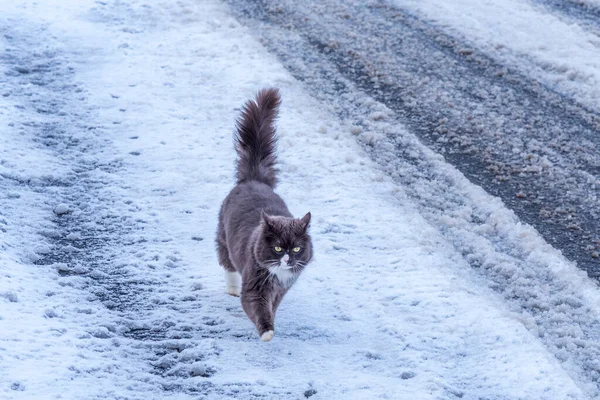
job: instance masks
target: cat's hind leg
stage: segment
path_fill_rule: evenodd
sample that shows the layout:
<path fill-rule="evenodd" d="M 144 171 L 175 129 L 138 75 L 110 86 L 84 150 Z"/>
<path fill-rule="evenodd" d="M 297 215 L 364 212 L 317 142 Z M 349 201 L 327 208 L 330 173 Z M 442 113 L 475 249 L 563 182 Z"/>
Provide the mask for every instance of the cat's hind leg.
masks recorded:
<path fill-rule="evenodd" d="M 226 277 L 227 293 L 233 296 L 239 297 L 241 296 L 242 280 L 241 275 L 237 272 L 225 271 Z"/>
<path fill-rule="evenodd" d="M 225 269 L 225 273 L 226 285 L 227 289 L 226 292 L 231 295 L 237 297 L 241 296 L 242 280 L 241 276 L 235 269 L 230 261 L 227 246 L 220 241 L 217 241 L 218 253 L 218 257 L 220 265 Z"/>

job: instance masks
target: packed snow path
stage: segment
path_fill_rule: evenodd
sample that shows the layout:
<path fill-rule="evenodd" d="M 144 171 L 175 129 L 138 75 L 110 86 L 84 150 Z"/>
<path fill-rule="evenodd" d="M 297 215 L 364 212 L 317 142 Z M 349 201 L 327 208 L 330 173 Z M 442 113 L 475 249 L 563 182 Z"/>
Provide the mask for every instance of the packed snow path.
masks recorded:
<path fill-rule="evenodd" d="M 600 297 L 595 283 L 504 206 L 419 142 L 389 107 L 341 76 L 322 79 L 306 52 L 304 84 L 298 81 L 259 42 L 265 32 L 240 25 L 227 6 L 217 1 L 148 3 L 136 2 L 0 2 L 0 230 L 0 397 L 10 399 L 217 399 L 221 398 L 406 399 L 580 399 L 600 397 Z M 278 190 L 296 215 L 312 211 L 316 259 L 281 304 L 273 342 L 261 343 L 236 299 L 227 295 L 213 245 L 219 203 L 233 185 L 232 131 L 239 107 L 261 87 L 279 86 L 284 100 L 279 122 L 281 183 Z M 325 75 L 330 65 L 315 57 Z"/>

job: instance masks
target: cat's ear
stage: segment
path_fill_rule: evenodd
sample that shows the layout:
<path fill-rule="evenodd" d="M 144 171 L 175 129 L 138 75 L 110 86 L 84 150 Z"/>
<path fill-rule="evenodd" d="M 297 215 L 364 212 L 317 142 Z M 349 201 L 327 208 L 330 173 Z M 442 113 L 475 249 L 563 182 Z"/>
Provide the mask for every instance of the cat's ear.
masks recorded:
<path fill-rule="evenodd" d="M 310 223 L 311 218 L 311 214 L 309 211 L 305 216 L 301 218 L 301 221 L 303 224 L 305 232 L 308 228 Z"/>
<path fill-rule="evenodd" d="M 264 212 L 264 210 L 261 210 L 261 217 L 262 219 L 265 223 L 266 227 L 271 228 L 272 228 L 272 221 L 269 215 Z"/>

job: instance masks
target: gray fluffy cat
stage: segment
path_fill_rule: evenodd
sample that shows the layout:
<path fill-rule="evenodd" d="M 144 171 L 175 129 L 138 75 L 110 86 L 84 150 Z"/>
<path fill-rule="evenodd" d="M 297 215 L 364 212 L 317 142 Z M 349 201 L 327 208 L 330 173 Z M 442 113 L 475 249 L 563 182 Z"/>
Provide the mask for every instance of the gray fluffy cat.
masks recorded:
<path fill-rule="evenodd" d="M 300 219 L 294 219 L 283 201 L 273 190 L 276 185 L 275 151 L 276 141 L 274 123 L 280 102 L 278 89 L 264 89 L 258 93 L 256 100 L 247 102 L 238 121 L 235 142 L 238 158 L 236 167 L 237 173 L 237 183 L 221 205 L 217 235 L 218 261 L 226 270 L 227 293 L 241 297 L 242 306 L 248 317 L 256 326 L 262 341 L 270 341 L 274 335 L 274 321 L 275 313 L 283 297 L 293 284 L 312 257 L 312 245 L 308 230 L 311 217 L 310 212 Z"/>

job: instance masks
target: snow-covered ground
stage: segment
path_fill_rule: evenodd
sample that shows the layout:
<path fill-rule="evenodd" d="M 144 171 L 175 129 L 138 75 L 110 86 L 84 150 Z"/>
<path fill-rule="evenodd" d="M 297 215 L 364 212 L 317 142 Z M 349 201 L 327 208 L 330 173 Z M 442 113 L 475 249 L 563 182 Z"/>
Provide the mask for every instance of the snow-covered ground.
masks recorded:
<path fill-rule="evenodd" d="M 221 398 L 408 399 L 582 399 L 598 396 L 598 380 L 569 355 L 594 350 L 598 337 L 585 337 L 577 326 L 556 333 L 545 330 L 573 317 L 573 308 L 590 327 L 600 319 L 600 297 L 594 284 L 504 207 L 425 148 L 420 152 L 464 190 L 464 212 L 440 216 L 436 225 L 364 154 L 353 129 L 314 99 L 218 1 L 143 2 L 106 2 L 84 1 L 1 3 L 0 160 L 0 397 L 8 399 L 217 399 Z M 242 103 L 264 86 L 279 86 L 284 100 L 279 122 L 281 183 L 278 190 L 297 216 L 311 210 L 316 259 L 285 299 L 277 315 L 275 339 L 262 344 L 235 297 L 226 296 L 222 270 L 217 263 L 213 241 L 220 202 L 233 185 L 233 126 Z M 501 290 L 471 269 L 458 248 L 441 234 L 444 229 L 464 230 L 464 248 L 477 244 L 483 265 L 507 277 Z M 512 258 L 486 246 L 491 235 L 497 235 L 526 256 L 527 264 L 515 265 Z M 545 311 L 544 323 L 503 300 L 508 291 Z M 474 231 L 470 222 L 476 208 L 486 211 Z M 436 196 L 425 187 L 423 196 Z"/>
<path fill-rule="evenodd" d="M 480 51 L 499 59 L 509 67 L 528 75 L 533 75 L 546 85 L 558 92 L 574 99 L 590 109 L 598 111 L 600 107 L 600 32 L 598 25 L 590 31 L 576 21 L 553 14 L 534 2 L 523 0 L 482 1 L 478 0 L 457 0 L 449 2 L 442 0 L 389 0 L 393 4 L 424 16 L 434 24 L 444 27 L 449 33 L 464 38 Z M 600 4 L 597 0 L 579 1 L 577 3 L 595 5 Z"/>

